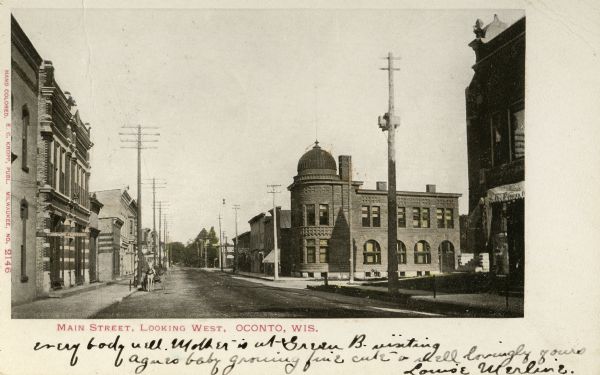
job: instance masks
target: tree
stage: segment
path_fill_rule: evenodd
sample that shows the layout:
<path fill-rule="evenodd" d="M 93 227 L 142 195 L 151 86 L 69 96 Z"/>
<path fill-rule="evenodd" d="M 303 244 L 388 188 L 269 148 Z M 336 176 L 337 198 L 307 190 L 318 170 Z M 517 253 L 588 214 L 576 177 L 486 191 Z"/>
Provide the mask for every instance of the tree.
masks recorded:
<path fill-rule="evenodd" d="M 178 264 L 184 264 L 185 252 L 185 246 L 183 243 L 179 242 L 173 242 L 169 244 L 171 253 L 171 259 L 173 263 Z"/>

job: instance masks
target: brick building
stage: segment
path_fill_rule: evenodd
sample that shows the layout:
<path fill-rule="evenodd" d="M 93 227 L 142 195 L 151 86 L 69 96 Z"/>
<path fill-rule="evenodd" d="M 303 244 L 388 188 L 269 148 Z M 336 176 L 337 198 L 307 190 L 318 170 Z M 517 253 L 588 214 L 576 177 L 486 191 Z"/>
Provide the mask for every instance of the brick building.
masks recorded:
<path fill-rule="evenodd" d="M 362 182 L 351 180 L 351 156 L 339 156 L 339 174 L 334 156 L 319 147 L 317 142 L 314 147 L 303 155 L 298 162 L 297 174 L 288 189 L 291 193 L 291 225 L 290 252 L 282 254 L 282 267 L 289 270 L 292 275 L 308 277 L 320 277 L 327 272 L 329 277 L 349 278 L 351 246 L 355 273 L 356 278 L 387 277 L 387 188 L 385 183 L 377 183 L 377 189 L 363 189 Z M 400 276 L 418 276 L 455 271 L 460 241 L 458 214 L 460 194 L 436 192 L 435 185 L 427 185 L 426 192 L 397 192 L 398 206 L 398 255 Z"/>
<path fill-rule="evenodd" d="M 11 275 L 12 279 L 11 300 L 15 304 L 32 300 L 39 294 L 43 294 L 42 275 L 43 259 L 42 254 L 36 251 L 37 159 L 38 115 L 38 71 L 42 59 L 14 18 L 11 18 L 11 111 L 12 115 L 11 134 L 11 238 L 13 269 Z"/>
<path fill-rule="evenodd" d="M 475 51 L 476 61 L 473 67 L 474 75 L 466 91 L 469 197 L 469 211 L 467 239 L 470 249 L 476 253 L 489 255 L 490 269 L 498 275 L 510 275 L 515 285 L 522 285 L 525 259 L 524 238 L 525 121 L 524 112 L 525 80 L 525 17 L 509 26 L 494 16 L 494 20 L 484 28 L 482 21 L 477 20 L 474 30 L 476 37 L 469 45 Z"/>
<path fill-rule="evenodd" d="M 12 141 L 14 146 L 12 154 L 13 166 L 18 165 L 12 178 L 13 206 L 18 202 L 20 209 L 13 209 L 13 219 L 18 225 L 13 227 L 13 248 L 17 248 L 19 271 L 13 275 L 13 302 L 18 303 L 49 294 L 51 289 L 61 289 L 83 284 L 90 281 L 89 243 L 90 239 L 90 201 L 88 185 L 90 174 L 89 156 L 92 145 L 89 125 L 83 122 L 74 99 L 69 93 L 62 90 L 54 78 L 54 68 L 51 62 L 41 58 L 15 19 L 11 17 L 11 53 L 13 78 L 12 87 L 12 103 L 14 128 Z"/>
<path fill-rule="evenodd" d="M 98 191 L 94 193 L 104 206 L 99 216 L 100 228 L 101 232 L 99 245 L 101 277 L 102 281 L 118 277 L 133 275 L 136 269 L 137 263 L 136 251 L 137 239 L 136 229 L 137 221 L 137 203 L 129 194 L 127 190 L 123 189 L 114 189 L 110 190 Z"/>

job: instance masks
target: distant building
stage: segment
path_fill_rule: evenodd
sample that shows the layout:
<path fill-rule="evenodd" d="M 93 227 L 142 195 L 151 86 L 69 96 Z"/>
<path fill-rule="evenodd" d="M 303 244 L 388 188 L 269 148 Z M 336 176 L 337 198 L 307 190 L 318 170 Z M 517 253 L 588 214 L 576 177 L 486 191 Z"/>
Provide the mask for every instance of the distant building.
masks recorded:
<path fill-rule="evenodd" d="M 127 190 L 121 189 L 98 191 L 94 193 L 97 197 L 104 205 L 99 217 L 101 229 L 99 248 L 100 254 L 103 254 L 100 259 L 101 276 L 103 281 L 111 278 L 127 276 L 133 275 L 136 269 L 137 263 L 137 235 L 136 231 L 137 225 L 137 203 L 129 194 Z"/>
<path fill-rule="evenodd" d="M 509 26 L 494 16 L 494 20 L 484 28 L 482 21 L 477 20 L 474 30 L 476 37 L 469 45 L 475 51 L 476 59 L 473 69 L 475 73 L 466 91 L 469 197 L 469 211 L 467 241 L 471 251 L 489 260 L 491 271 L 500 275 L 510 275 L 514 284 L 522 284 L 525 264 L 524 225 L 525 132 L 524 102 L 525 98 L 525 17 Z"/>
<path fill-rule="evenodd" d="M 12 117 L 12 148 L 11 153 L 12 167 L 12 243 L 15 268 L 12 278 L 12 303 L 19 303 L 50 294 L 50 290 L 66 288 L 90 282 L 90 201 L 89 190 L 91 137 L 89 124 L 83 122 L 74 99 L 69 93 L 61 89 L 54 77 L 54 67 L 50 61 L 43 61 L 15 19 L 11 17 Z"/>
<path fill-rule="evenodd" d="M 238 266 L 239 271 L 251 272 L 250 249 L 250 231 L 246 231 L 233 239 L 234 244 L 237 248 Z"/>
<path fill-rule="evenodd" d="M 98 251 L 98 238 L 100 233 L 99 218 L 98 219 L 99 213 L 103 205 L 97 198 L 95 194 L 93 194 L 90 199 L 90 228 L 89 257 L 90 282 L 95 282 L 99 281 L 98 274 L 99 274 Z"/>
<path fill-rule="evenodd" d="M 359 278 L 387 277 L 387 183 L 379 182 L 375 190 L 361 188 L 363 182 L 351 180 L 351 156 L 339 156 L 339 174 L 335 159 L 317 144 L 300 158 L 294 182 L 287 188 L 291 193 L 291 236 L 289 253 L 282 253 L 282 260 L 292 275 L 307 277 L 322 277 L 326 272 L 329 277 L 349 278 L 351 255 L 354 275 Z M 435 185 L 427 185 L 426 192 L 397 192 L 398 212 L 397 232 L 398 236 L 397 250 L 400 276 L 417 276 L 455 271 L 460 241 L 458 214 L 460 194 L 437 192 Z"/>
<path fill-rule="evenodd" d="M 249 272 L 274 274 L 274 266 L 275 254 L 273 250 L 274 245 L 272 209 L 268 211 L 270 215 L 263 213 L 258 214 L 249 221 L 250 227 L 249 255 L 244 259 L 249 265 Z M 282 210 L 281 207 L 277 207 L 278 234 L 279 262 L 281 271 L 285 271 L 288 264 L 282 258 L 285 254 L 289 254 L 291 212 L 288 210 Z"/>

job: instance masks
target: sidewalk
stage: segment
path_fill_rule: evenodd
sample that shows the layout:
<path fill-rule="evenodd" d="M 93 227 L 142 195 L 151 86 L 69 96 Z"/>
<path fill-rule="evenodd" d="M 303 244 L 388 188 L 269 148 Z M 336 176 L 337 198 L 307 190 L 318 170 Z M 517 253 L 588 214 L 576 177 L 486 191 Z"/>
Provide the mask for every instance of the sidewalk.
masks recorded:
<path fill-rule="evenodd" d="M 78 287 L 54 294 L 54 298 L 47 298 L 12 307 L 11 311 L 13 319 L 83 319 L 88 318 L 105 308 L 115 303 L 119 302 L 124 298 L 137 291 L 136 287 L 129 288 L 129 278 L 108 283 L 100 283 L 82 287 Z"/>
<path fill-rule="evenodd" d="M 484 293 L 462 294 L 454 294 L 438 292 L 435 299 L 430 290 L 400 289 L 398 301 L 409 308 L 431 312 L 437 312 L 449 315 L 481 317 L 522 317 L 524 313 L 524 299 L 520 297 L 508 297 L 508 308 L 506 297 L 501 295 Z M 272 277 L 261 274 L 238 272 L 232 277 L 239 277 L 247 280 L 274 287 L 293 289 L 309 289 L 355 296 L 357 297 L 378 299 L 391 301 L 387 288 L 388 287 L 365 285 L 359 280 L 350 285 L 347 280 L 328 280 L 328 286 L 323 285 L 325 281 L 321 280 L 293 277 L 280 277 L 276 283 Z M 225 270 L 226 273 L 231 273 L 231 270 Z"/>

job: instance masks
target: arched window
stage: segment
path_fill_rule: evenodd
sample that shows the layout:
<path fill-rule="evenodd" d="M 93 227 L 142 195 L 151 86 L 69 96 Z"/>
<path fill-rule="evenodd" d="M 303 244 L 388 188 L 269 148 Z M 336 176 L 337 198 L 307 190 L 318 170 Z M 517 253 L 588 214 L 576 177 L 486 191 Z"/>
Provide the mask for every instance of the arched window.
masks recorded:
<path fill-rule="evenodd" d="M 405 264 L 408 262 L 407 261 L 406 254 L 407 256 L 406 248 L 405 244 L 401 241 L 397 241 L 397 250 L 398 264 Z"/>
<path fill-rule="evenodd" d="M 379 245 L 376 241 L 372 240 L 368 240 L 364 245 L 364 259 L 363 264 L 381 264 L 381 250 Z"/>
<path fill-rule="evenodd" d="M 414 249 L 414 264 L 431 264 L 431 252 L 430 245 L 426 241 L 422 240 L 416 243 Z"/>
<path fill-rule="evenodd" d="M 455 268 L 455 257 L 454 250 L 455 252 L 454 246 L 450 241 L 446 240 L 441 242 L 439 246 L 438 252 L 440 267 L 441 272 L 453 272 Z"/>

